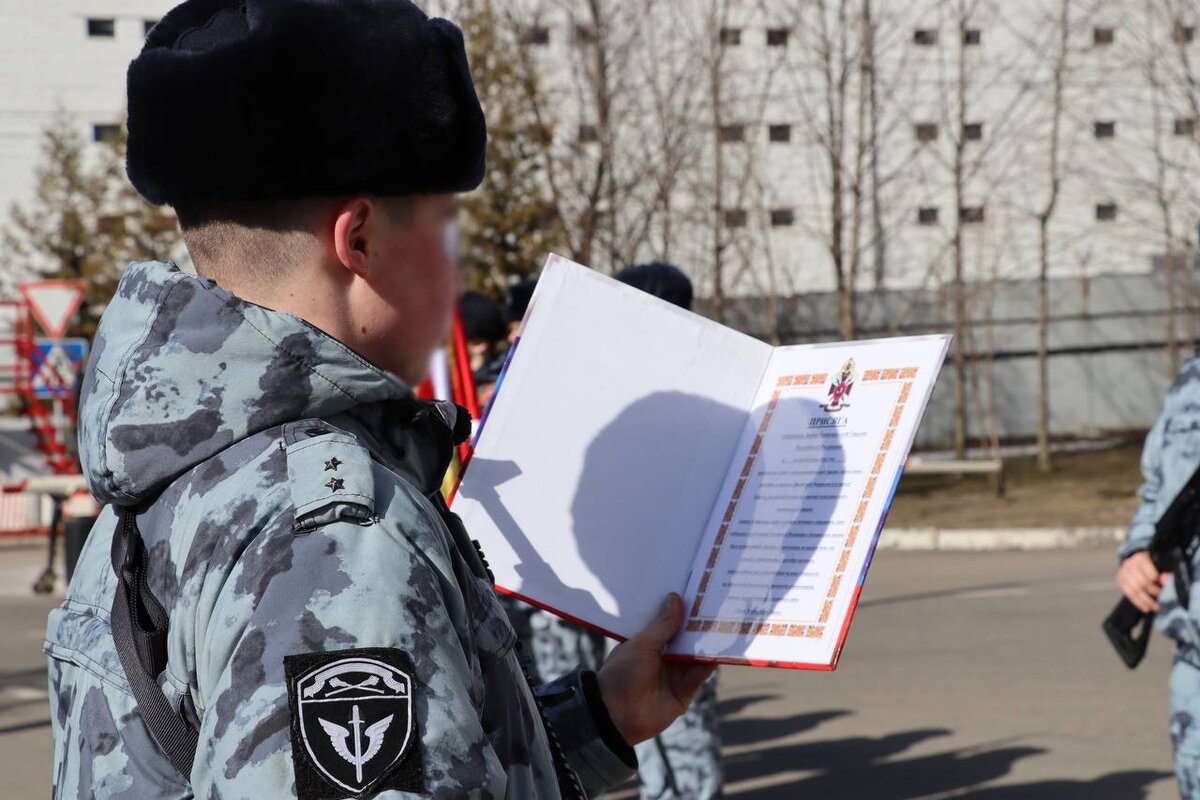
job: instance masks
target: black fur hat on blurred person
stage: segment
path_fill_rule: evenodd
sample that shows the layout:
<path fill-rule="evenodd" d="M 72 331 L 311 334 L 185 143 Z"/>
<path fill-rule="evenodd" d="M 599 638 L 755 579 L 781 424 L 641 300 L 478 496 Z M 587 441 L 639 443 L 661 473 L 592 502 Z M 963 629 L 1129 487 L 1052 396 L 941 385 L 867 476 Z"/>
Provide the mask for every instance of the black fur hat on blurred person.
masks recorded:
<path fill-rule="evenodd" d="M 526 313 L 537 283 L 537 279 L 533 277 L 525 277 L 509 287 L 506 296 L 504 312 L 506 321 L 510 323 L 518 323 L 522 321 Z"/>
<path fill-rule="evenodd" d="M 616 279 L 687 310 L 691 310 L 694 292 L 692 282 L 681 269 L 669 263 L 656 261 L 650 263 L 628 266 L 616 274 Z"/>
<path fill-rule="evenodd" d="M 431 18 L 408 0 L 188 0 L 167 13 L 149 34 L 141 52 L 127 70 L 128 126 L 127 172 L 133 185 L 150 203 L 170 205 L 262 201 L 362 193 L 389 196 L 470 191 L 482 181 L 487 128 L 470 75 L 461 30 L 446 20 Z"/>
<path fill-rule="evenodd" d="M 464 332 L 469 340 L 496 343 L 503 341 L 507 333 L 503 315 L 499 305 L 490 298 L 478 292 L 466 290 L 460 299 L 460 311 L 463 323 Z"/>

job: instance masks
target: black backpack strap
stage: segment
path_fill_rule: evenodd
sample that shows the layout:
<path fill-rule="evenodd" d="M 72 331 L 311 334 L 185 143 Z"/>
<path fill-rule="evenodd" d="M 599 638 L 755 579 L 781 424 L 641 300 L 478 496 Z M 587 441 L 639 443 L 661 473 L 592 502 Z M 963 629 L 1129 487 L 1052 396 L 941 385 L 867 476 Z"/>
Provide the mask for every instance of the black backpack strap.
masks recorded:
<path fill-rule="evenodd" d="M 131 508 L 122 508 L 113 538 L 111 555 L 117 582 L 111 617 L 111 628 L 116 650 L 141 716 L 155 741 L 176 769 L 189 781 L 198 743 L 198 733 L 183 716 L 172 708 L 156 678 L 165 670 L 167 654 L 168 615 L 149 589 L 146 579 L 146 552 L 136 521 L 136 511 Z"/>

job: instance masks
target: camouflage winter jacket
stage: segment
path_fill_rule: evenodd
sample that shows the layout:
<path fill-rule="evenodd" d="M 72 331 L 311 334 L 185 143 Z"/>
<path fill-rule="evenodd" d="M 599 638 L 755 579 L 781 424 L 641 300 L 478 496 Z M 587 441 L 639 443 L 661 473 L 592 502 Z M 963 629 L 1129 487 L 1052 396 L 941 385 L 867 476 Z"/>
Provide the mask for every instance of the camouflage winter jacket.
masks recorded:
<path fill-rule="evenodd" d="M 65 602 L 51 614 L 47 634 L 54 739 L 54 797 L 122 798 L 412 797 L 559 798 L 549 739 L 514 649 L 514 635 L 461 529 L 436 506 L 455 421 L 453 407 L 419 403 L 401 382 L 297 317 L 244 302 L 210 282 L 159 262 L 131 266 L 102 321 L 85 377 L 80 417 L 80 454 L 90 488 L 106 506 L 87 543 Z M 199 745 L 190 776 L 178 773 L 149 736 L 115 649 L 110 620 L 116 582 L 110 555 L 118 507 L 134 507 L 148 557 L 147 586 L 170 615 L 166 668 L 158 681 L 171 704 L 199 731 Z M 592 673 L 580 672 L 539 691 L 567 758 L 590 794 L 630 776 L 636 762 L 605 712 Z"/>
<path fill-rule="evenodd" d="M 1158 418 L 1146 437 L 1141 462 L 1144 481 L 1138 492 L 1140 503 L 1131 522 L 1128 536 L 1120 550 L 1121 558 L 1148 547 L 1157 522 L 1200 464 L 1200 357 L 1194 356 L 1184 363 L 1178 376 L 1168 391 Z M 1168 581 L 1159 599 L 1162 610 L 1155 618 L 1155 625 L 1200 659 L 1200 599 L 1193 594 L 1190 604 L 1190 614 L 1178 601 L 1173 581 Z M 1193 562 L 1193 570 L 1200 576 L 1200 551 Z"/>

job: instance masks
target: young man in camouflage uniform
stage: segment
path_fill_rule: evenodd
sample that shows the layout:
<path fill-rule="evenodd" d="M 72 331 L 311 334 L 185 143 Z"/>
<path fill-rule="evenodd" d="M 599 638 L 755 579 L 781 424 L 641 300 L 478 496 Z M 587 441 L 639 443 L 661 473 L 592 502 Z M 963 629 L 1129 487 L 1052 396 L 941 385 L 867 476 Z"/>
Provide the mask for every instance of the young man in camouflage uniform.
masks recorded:
<path fill-rule="evenodd" d="M 1142 458 L 1143 483 L 1138 492 L 1141 503 L 1135 513 L 1127 539 L 1120 549 L 1121 562 L 1116 579 L 1124 595 L 1142 611 L 1156 613 L 1155 626 L 1176 642 L 1176 652 L 1169 683 L 1170 713 L 1169 726 L 1181 796 L 1187 800 L 1200 800 L 1200 619 L 1200 599 L 1193 594 L 1188 612 L 1179 602 L 1170 573 L 1160 573 L 1146 552 L 1158 520 L 1200 464 L 1200 357 L 1194 356 L 1187 361 L 1166 396 L 1162 411 L 1146 438 Z M 1200 558 L 1192 567 L 1200 568 Z"/>
<path fill-rule="evenodd" d="M 717 706 L 717 676 L 715 672 L 704 685 L 684 714 L 660 734 L 637 745 L 635 751 L 639 761 L 638 776 L 641 800 L 713 800 L 722 796 L 723 774 L 720 755 L 719 718 Z M 603 661 L 607 641 L 603 636 L 511 598 L 503 598 L 502 602 L 519 637 L 530 653 L 538 679 L 547 683 L 559 679 L 581 664 L 595 668 Z M 688 310 L 693 306 L 693 287 L 689 278 L 676 266 L 661 261 L 624 267 L 616 276 L 618 280 Z"/>
<path fill-rule="evenodd" d="M 158 23 L 129 72 L 129 176 L 148 201 L 175 205 L 199 277 L 160 262 L 130 266 L 102 320 L 86 375 L 80 419 L 80 456 L 92 491 L 106 506 L 85 547 L 66 601 L 51 614 L 47 634 L 54 738 L 55 798 L 553 798 L 594 794 L 630 775 L 637 764 L 629 745 L 655 735 L 681 713 L 710 670 L 664 664 L 660 653 L 683 617 L 677 596 L 645 631 L 616 650 L 597 672 L 576 671 L 533 695 L 522 672 L 511 627 L 497 603 L 481 556 L 440 500 L 439 485 L 453 447 L 470 429 L 453 406 L 418 403 L 409 389 L 447 332 L 457 289 L 452 240 L 455 193 L 475 187 L 483 174 L 484 124 L 456 27 L 427 17 L 407 0 L 188 0 Z"/>

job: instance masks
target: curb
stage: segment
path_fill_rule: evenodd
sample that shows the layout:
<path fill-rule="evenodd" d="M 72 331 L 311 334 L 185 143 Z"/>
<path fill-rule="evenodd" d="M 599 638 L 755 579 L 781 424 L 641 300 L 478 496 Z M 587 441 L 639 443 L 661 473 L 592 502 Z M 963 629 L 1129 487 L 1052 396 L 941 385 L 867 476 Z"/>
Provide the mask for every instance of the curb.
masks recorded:
<path fill-rule="evenodd" d="M 1116 546 L 1126 538 L 1127 527 L 1082 527 L 1076 528 L 1011 529 L 884 529 L 877 545 L 877 550 L 940 551 L 1001 551 L 1074 549 L 1078 548 Z"/>

